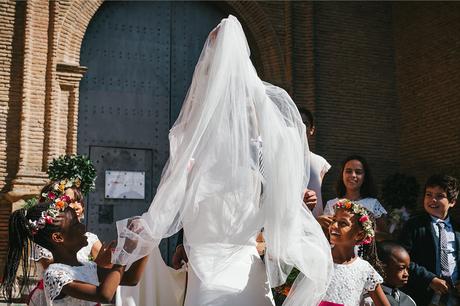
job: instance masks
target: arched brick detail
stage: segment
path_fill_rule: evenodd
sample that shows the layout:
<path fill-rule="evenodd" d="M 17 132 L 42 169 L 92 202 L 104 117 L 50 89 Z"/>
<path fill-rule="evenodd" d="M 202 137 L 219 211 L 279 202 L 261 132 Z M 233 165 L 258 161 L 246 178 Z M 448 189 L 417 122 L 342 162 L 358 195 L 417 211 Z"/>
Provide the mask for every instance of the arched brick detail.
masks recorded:
<path fill-rule="evenodd" d="M 262 70 L 262 75 L 267 79 L 278 84 L 284 84 L 286 80 L 282 51 L 275 32 L 267 16 L 257 2 L 237 2 L 227 1 L 224 6 L 238 17 L 242 23 L 249 32 L 249 36 L 253 38 L 255 45 L 257 54 Z M 85 32 L 92 18 L 103 1 L 99 0 L 95 1 L 79 0 L 65 3 L 61 3 L 60 12 L 57 23 L 57 62 L 66 64 L 79 65 L 80 49 Z"/>
<path fill-rule="evenodd" d="M 61 3 L 60 12 L 58 19 L 56 23 L 57 37 L 57 62 L 79 66 L 80 50 L 83 38 L 87 28 L 92 18 L 103 2 L 102 0 L 93 1 L 81 0 L 69 2 L 68 5 Z"/>
<path fill-rule="evenodd" d="M 286 73 L 284 68 L 285 62 L 280 44 L 274 29 L 263 9 L 256 1 L 239 1 L 241 2 L 226 1 L 226 3 L 231 10 L 233 10 L 236 16 L 247 30 L 249 30 L 248 36 L 252 37 L 257 49 L 257 56 L 263 69 L 262 74 L 263 78 L 279 85 L 286 85 Z"/>

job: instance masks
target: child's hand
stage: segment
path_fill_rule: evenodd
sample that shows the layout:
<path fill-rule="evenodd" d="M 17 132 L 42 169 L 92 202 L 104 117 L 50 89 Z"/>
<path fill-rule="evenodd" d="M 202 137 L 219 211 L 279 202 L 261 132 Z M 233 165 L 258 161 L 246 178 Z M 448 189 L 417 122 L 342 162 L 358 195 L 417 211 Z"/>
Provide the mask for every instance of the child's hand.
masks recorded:
<path fill-rule="evenodd" d="M 448 284 L 445 280 L 435 277 L 431 282 L 429 286 L 430 286 L 431 290 L 432 288 L 435 292 L 439 293 L 444 294 L 448 293 L 449 288 Z"/>
<path fill-rule="evenodd" d="M 317 219 L 318 223 L 320 224 L 323 229 L 328 229 L 330 225 L 331 225 L 333 221 L 332 216 L 326 215 L 320 215 L 322 216 L 318 216 Z"/>
<path fill-rule="evenodd" d="M 111 269 L 113 265 L 111 262 L 111 256 L 113 251 L 116 244 L 115 240 L 110 242 L 111 243 L 104 243 L 99 251 L 98 255 L 94 261 L 97 265 L 98 266 L 104 268 Z"/>

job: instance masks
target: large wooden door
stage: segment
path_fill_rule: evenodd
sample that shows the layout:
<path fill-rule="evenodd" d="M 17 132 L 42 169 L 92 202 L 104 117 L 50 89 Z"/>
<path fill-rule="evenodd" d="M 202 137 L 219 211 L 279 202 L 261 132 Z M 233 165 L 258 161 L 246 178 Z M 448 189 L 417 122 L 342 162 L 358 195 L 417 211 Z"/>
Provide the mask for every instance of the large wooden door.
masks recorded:
<path fill-rule="evenodd" d="M 198 2 L 107 2 L 102 5 L 90 23 L 82 43 L 80 63 L 89 69 L 80 84 L 78 139 L 78 153 L 89 155 L 97 169 L 96 191 L 90 194 L 86 201 L 86 219 L 88 230 L 99 235 L 101 240 L 109 240 L 116 237 L 115 221 L 140 214 L 147 210 L 155 193 L 163 167 L 168 157 L 168 132 L 178 115 L 191 80 L 192 74 L 207 35 L 226 15 L 211 4 Z M 110 182 L 117 183 L 112 176 L 116 172 L 126 180 L 128 173 L 137 179 L 131 180 L 138 190 L 143 188 L 144 193 L 114 195 L 108 192 Z M 168 262 L 175 242 L 175 237 L 161 243 L 162 254 Z M 126 185 L 126 181 L 118 181 Z"/>

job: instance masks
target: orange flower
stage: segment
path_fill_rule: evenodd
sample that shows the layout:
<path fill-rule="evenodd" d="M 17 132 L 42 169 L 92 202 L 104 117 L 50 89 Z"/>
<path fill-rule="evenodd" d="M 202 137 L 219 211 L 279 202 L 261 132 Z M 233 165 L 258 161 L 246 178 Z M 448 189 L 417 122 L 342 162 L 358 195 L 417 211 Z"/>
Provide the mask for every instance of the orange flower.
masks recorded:
<path fill-rule="evenodd" d="M 345 204 L 345 208 L 348 209 L 350 209 L 352 205 L 351 202 L 347 201 Z"/>
<path fill-rule="evenodd" d="M 60 210 L 64 208 L 65 204 L 65 202 L 63 201 L 60 201 L 56 202 L 55 206 Z"/>
<path fill-rule="evenodd" d="M 291 287 L 286 285 L 283 289 L 283 290 L 282 294 L 286 296 L 289 294 Z"/>

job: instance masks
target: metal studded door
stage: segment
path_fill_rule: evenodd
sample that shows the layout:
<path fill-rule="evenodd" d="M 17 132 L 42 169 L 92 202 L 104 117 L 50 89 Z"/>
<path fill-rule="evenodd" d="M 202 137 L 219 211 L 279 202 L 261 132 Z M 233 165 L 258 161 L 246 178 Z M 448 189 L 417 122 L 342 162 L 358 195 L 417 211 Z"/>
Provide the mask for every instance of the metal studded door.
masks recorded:
<path fill-rule="evenodd" d="M 117 220 L 140 214 L 148 209 L 160 180 L 161 172 L 169 154 L 168 132 L 178 115 L 192 77 L 194 68 L 207 35 L 225 15 L 211 4 L 196 2 L 142 2 L 104 2 L 90 23 L 82 44 L 80 62 L 89 69 L 80 84 L 78 143 L 78 153 L 89 155 L 96 167 L 98 176 L 95 191 L 87 197 L 86 212 L 88 230 L 98 234 L 101 240 L 113 239 L 116 235 L 115 224 Z M 159 245 L 164 257 L 168 262 L 175 246 L 175 236 Z M 126 197 L 127 193 L 119 192 L 123 189 L 133 188 L 138 191 Z"/>

